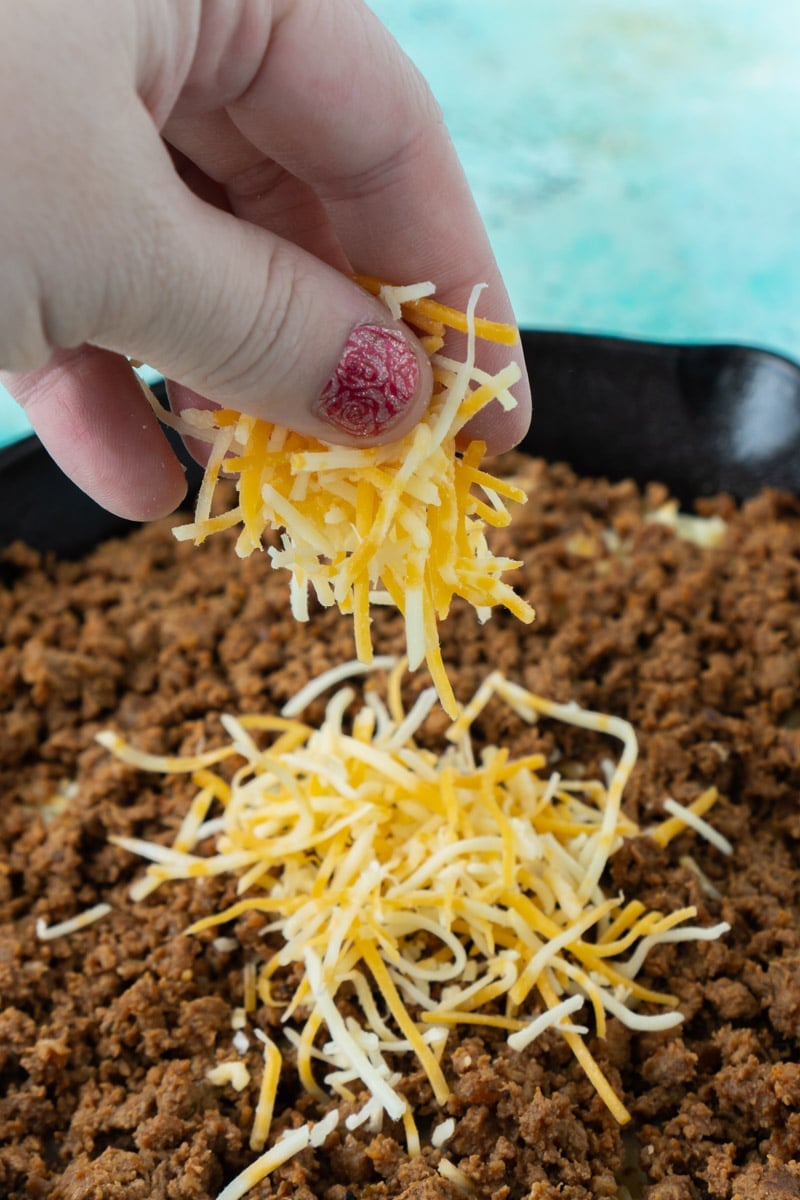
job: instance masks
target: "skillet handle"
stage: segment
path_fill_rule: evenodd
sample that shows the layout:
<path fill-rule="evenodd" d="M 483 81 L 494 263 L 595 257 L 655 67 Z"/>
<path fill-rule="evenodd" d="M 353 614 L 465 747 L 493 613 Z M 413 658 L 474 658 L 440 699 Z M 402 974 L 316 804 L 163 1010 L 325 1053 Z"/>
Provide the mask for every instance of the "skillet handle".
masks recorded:
<path fill-rule="evenodd" d="M 658 479 L 686 505 L 699 496 L 725 491 L 742 500 L 767 486 L 800 493 L 800 366 L 765 350 L 738 346 L 662 344 L 584 335 L 529 331 L 521 334 L 533 390 L 533 422 L 521 448 L 534 455 L 567 462 L 580 474 L 635 479 L 640 485 Z"/>

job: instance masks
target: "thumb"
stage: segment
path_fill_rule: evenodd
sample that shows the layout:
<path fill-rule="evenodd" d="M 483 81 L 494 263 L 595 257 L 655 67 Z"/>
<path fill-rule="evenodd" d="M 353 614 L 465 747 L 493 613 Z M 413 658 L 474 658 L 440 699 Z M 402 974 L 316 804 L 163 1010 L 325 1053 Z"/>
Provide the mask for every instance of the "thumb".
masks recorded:
<path fill-rule="evenodd" d="M 408 328 L 392 319 L 384 306 L 342 274 L 291 243 L 208 204 L 179 186 L 162 196 L 154 215 L 159 227 L 138 242 L 149 248 L 128 277 L 138 278 L 140 296 L 128 285 L 124 302 L 109 306 L 92 343 L 150 363 L 168 378 L 207 399 L 327 441 L 342 443 L 375 443 L 403 436 L 421 419 L 431 395 L 431 374 L 427 356 Z"/>

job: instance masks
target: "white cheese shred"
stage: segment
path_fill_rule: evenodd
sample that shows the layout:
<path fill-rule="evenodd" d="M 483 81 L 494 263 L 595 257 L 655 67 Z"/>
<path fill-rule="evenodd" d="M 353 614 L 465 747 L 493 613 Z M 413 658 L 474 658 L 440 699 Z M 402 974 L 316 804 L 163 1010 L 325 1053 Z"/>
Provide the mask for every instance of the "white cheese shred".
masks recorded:
<path fill-rule="evenodd" d="M 280 1166 L 293 1158 L 310 1144 L 310 1128 L 306 1125 L 297 1129 L 285 1132 L 272 1148 L 259 1157 L 230 1182 L 217 1196 L 217 1200 L 239 1200 L 243 1197 Z"/>
<path fill-rule="evenodd" d="M 451 1117 L 435 1126 L 431 1133 L 431 1144 L 433 1148 L 439 1149 L 448 1142 L 455 1132 L 455 1120 Z"/>
<path fill-rule="evenodd" d="M 681 866 L 690 871 L 696 876 L 705 895 L 716 901 L 721 901 L 723 897 L 720 891 L 705 873 L 693 857 L 687 854 L 682 856 L 679 860 Z"/>
<path fill-rule="evenodd" d="M 524 1028 L 509 1035 L 507 1040 L 510 1047 L 517 1051 L 523 1050 L 545 1030 L 553 1026 L 558 1027 L 563 1017 L 570 1015 L 582 1007 L 586 999 L 580 995 L 573 995 L 551 1009 L 547 1010 L 526 1024 Z"/>
<path fill-rule="evenodd" d="M 684 824 L 706 840 L 723 854 L 729 856 L 733 854 L 733 847 L 729 840 L 720 833 L 708 822 L 687 807 L 670 798 L 664 801 L 663 807 L 670 815 L 679 818 Z"/>
<path fill-rule="evenodd" d="M 391 656 L 379 656 L 369 664 L 354 660 L 339 664 L 311 680 L 285 704 L 281 712 L 284 717 L 293 718 L 303 711 L 312 701 L 333 687 L 351 678 L 370 673 L 380 669 L 390 670 L 396 665 L 396 659 Z"/>
<path fill-rule="evenodd" d="M 36 936 L 41 941 L 48 941 L 72 934 L 83 929 L 106 916 L 112 911 L 111 905 L 104 903 L 98 903 L 92 907 L 70 918 L 50 926 L 46 925 L 45 919 L 39 918 L 36 923 Z"/>

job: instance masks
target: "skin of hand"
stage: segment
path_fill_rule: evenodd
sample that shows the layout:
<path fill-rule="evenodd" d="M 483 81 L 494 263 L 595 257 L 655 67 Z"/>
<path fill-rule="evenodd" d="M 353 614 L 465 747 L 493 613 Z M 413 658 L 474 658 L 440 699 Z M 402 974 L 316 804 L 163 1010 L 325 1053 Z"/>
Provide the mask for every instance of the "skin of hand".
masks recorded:
<path fill-rule="evenodd" d="M 410 333 L 347 277 L 358 271 L 401 283 L 434 280 L 438 298 L 463 309 L 474 282 L 488 282 L 482 311 L 496 320 L 515 320 L 486 235 L 436 104 L 418 72 L 362 0 L 124 0 L 29 0 L 0 7 L 0 39 L 7 53 L 0 81 L 0 154 L 5 178 L 0 195 L 0 366 L 4 383 L 24 407 L 36 432 L 64 471 L 100 504 L 124 517 L 149 520 L 173 510 L 185 494 L 185 479 L 124 356 L 148 362 L 169 378 L 172 405 L 222 403 L 330 442 L 373 445 L 404 435 L 421 416 L 430 397 L 430 366 Z M 400 347 L 408 384 L 387 427 L 358 436 L 339 425 L 319 400 L 355 330 L 376 326 L 380 346 Z M 507 415 L 494 403 L 469 426 L 495 452 L 515 445 L 528 427 L 531 401 L 520 347 L 515 348 L 524 376 L 516 388 L 518 407 Z M 487 347 L 481 362 L 489 370 L 508 360 L 508 348 Z"/>

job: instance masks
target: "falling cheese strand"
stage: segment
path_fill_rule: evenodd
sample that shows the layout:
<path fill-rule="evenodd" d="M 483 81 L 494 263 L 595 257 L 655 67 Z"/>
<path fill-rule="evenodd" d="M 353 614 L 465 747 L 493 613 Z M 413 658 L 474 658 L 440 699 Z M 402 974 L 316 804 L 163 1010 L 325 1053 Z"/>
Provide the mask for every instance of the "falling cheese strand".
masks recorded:
<path fill-rule="evenodd" d="M 211 448 L 193 522 L 174 528 L 175 537 L 199 544 L 215 532 L 241 524 L 235 552 L 243 558 L 262 548 L 266 531 L 278 531 L 281 543 L 267 549 L 274 568 L 289 571 L 292 613 L 298 621 L 308 621 L 310 593 L 323 607 L 335 606 L 353 618 L 356 656 L 364 663 L 372 662 L 370 604 L 396 605 L 404 617 L 410 670 L 426 661 L 442 705 L 452 718 L 457 706 L 440 650 L 437 624 L 447 616 L 454 598 L 461 597 L 485 620 L 492 607 L 501 605 L 526 624 L 534 619 L 534 610 L 501 577 L 520 563 L 493 555 L 486 539 L 486 526 L 505 527 L 511 518 L 507 503 L 524 503 L 524 491 L 480 469 L 486 446 L 476 440 L 457 453 L 455 439 L 467 422 L 494 400 L 507 410 L 517 403 L 509 390 L 521 375 L 516 362 L 489 376 L 475 365 L 475 337 L 512 345 L 518 336 L 514 327 L 474 317 L 481 284 L 474 289 L 465 314 L 430 300 L 433 284 L 394 289 L 365 278 L 359 280 L 411 326 L 428 335 L 435 392 L 425 416 L 410 434 L 380 447 L 337 447 L 230 410 L 187 409 L 176 417 L 150 398 L 160 420 L 184 434 L 209 443 Z M 239 502 L 228 511 L 211 516 L 212 498 L 221 473 L 235 478 Z M 467 333 L 465 359 L 459 363 L 439 355 L 446 326 Z"/>
<path fill-rule="evenodd" d="M 186 759 L 142 753 L 110 733 L 98 737 L 124 763 L 172 773 L 193 771 L 205 814 L 215 802 L 222 816 L 183 822 L 171 847 L 118 836 L 114 843 L 151 859 L 149 891 L 171 879 L 199 878 L 229 868 L 239 875 L 239 901 L 191 926 L 193 934 L 232 922 L 248 912 L 261 913 L 284 942 L 267 963 L 246 962 L 250 1014 L 256 1001 L 275 1006 L 272 980 L 300 966 L 302 976 L 291 1001 L 282 1001 L 285 1038 L 297 1048 L 297 1070 L 303 1086 L 320 1100 L 355 1097 L 354 1088 L 366 1086 L 370 1099 L 347 1117 L 347 1128 L 379 1128 L 383 1115 L 404 1125 L 410 1153 L 419 1153 L 419 1132 L 391 1064 L 399 1053 L 413 1057 L 427 1075 L 435 1101 L 444 1107 L 449 1095 L 445 1047 L 448 1029 L 456 1025 L 505 1029 L 510 1048 L 522 1051 L 548 1028 L 563 1036 L 609 1109 L 623 1123 L 629 1115 L 584 1041 L 588 1026 L 570 1021 L 589 1001 L 598 1035 L 604 1036 L 606 1012 L 634 1029 L 663 1030 L 680 1023 L 676 997 L 646 989 L 636 980 L 650 950 L 661 943 L 719 937 L 728 926 L 687 927 L 696 909 L 649 913 L 639 900 L 604 894 L 600 883 L 606 864 L 627 836 L 641 832 L 620 810 L 621 795 L 636 759 L 636 737 L 629 723 L 571 705 L 553 704 L 493 672 L 448 731 L 449 746 L 439 756 L 415 740 L 431 706 L 421 697 L 406 713 L 400 695 L 405 660 L 381 659 L 388 703 L 366 690 L 364 705 L 346 720 L 357 692 L 348 685 L 333 694 L 317 730 L 295 719 L 303 704 L 330 684 L 364 672 L 354 660 L 313 681 L 285 706 L 282 717 L 223 718 L 233 744 Z M 546 772 L 544 755 L 511 759 L 507 751 L 486 747 L 476 763 L 469 728 L 484 707 L 498 697 L 527 721 L 548 718 L 620 739 L 623 750 L 608 780 L 566 780 Z M 279 1047 L 258 1031 L 265 1045 L 265 1064 L 251 1146 L 264 1147 L 281 1074 Z M 234 755 L 243 760 L 229 784 L 210 768 Z M 349 984 L 348 1009 L 361 1011 L 360 1023 L 341 1014 L 336 997 Z M 264 749 L 255 743 L 258 730 L 277 739 Z M 214 830 L 215 853 L 197 852 Z M 673 815 L 663 826 L 672 835 L 681 819 Z M 642 1014 L 643 1001 L 662 1010 Z M 704 811 L 717 795 L 703 794 Z M 277 1162 L 271 1151 L 259 1163 Z"/>

